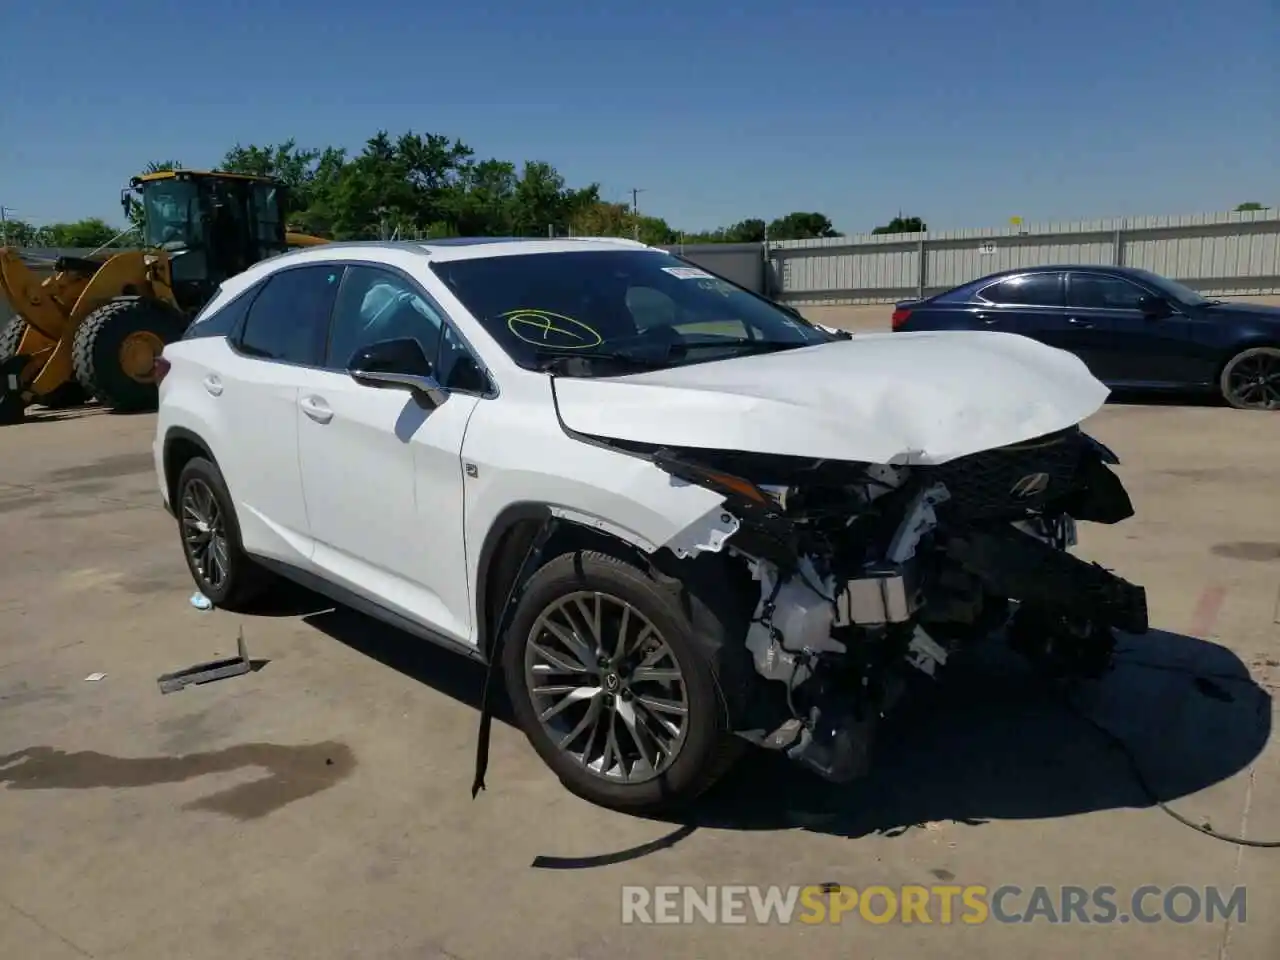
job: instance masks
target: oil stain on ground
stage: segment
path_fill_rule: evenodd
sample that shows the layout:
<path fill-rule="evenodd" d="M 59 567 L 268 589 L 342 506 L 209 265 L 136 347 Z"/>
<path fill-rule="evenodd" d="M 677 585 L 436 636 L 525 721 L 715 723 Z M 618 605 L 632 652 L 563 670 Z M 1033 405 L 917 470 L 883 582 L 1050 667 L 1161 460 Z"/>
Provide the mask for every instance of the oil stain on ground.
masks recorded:
<path fill-rule="evenodd" d="M 138 452 L 107 457 L 92 463 L 54 470 L 45 475 L 45 479 L 55 482 L 91 481 L 142 474 L 155 469 L 152 452 Z"/>
<path fill-rule="evenodd" d="M 23 491 L 16 493 L 7 493 L 0 494 L 0 514 L 21 511 L 48 501 L 52 498 L 48 494 L 38 493 L 32 493 Z"/>
<path fill-rule="evenodd" d="M 1280 560 L 1280 542 L 1231 542 L 1214 545 L 1211 550 L 1216 555 L 1232 559 L 1263 562 Z"/>
<path fill-rule="evenodd" d="M 263 743 L 243 744 L 215 751 L 176 756 L 125 758 L 92 751 L 69 752 L 46 746 L 33 747 L 8 755 L 0 755 L 0 783 L 17 790 L 82 789 L 126 789 L 177 783 L 203 776 L 251 768 L 267 771 L 263 777 L 216 792 L 184 805 L 183 809 L 215 812 L 243 821 L 259 819 L 295 801 L 315 795 L 350 775 L 357 763 L 348 745 L 333 741 L 292 746 Z"/>

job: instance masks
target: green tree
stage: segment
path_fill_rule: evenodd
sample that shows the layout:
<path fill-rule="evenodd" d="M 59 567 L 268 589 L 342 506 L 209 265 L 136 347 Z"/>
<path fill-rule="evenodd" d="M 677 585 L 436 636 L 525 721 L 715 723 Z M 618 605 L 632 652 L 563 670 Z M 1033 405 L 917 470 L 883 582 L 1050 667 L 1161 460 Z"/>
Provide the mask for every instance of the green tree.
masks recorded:
<path fill-rule="evenodd" d="M 768 226 L 764 220 L 757 218 L 751 218 L 739 222 L 725 229 L 725 242 L 738 243 L 763 242 L 766 238 Z M 830 221 L 823 217 L 823 221 L 830 229 Z"/>
<path fill-rule="evenodd" d="M 98 248 L 113 243 L 122 231 L 98 218 L 88 218 L 76 222 L 50 224 L 47 229 L 50 246 L 80 248 Z"/>
<path fill-rule="evenodd" d="M 1235 211 L 1241 212 L 1250 211 L 1263 211 L 1270 208 L 1258 202 L 1251 202 L 1243 202 L 1235 207 Z"/>
<path fill-rule="evenodd" d="M 0 246 L 28 247 L 40 245 L 39 240 L 40 230 L 27 222 L 20 220 L 9 219 L 4 221 L 3 225 L 0 229 Z"/>
<path fill-rule="evenodd" d="M 808 239 L 841 236 L 834 229 L 830 220 L 825 215 L 815 212 L 794 212 L 774 220 L 768 225 L 768 237 L 772 240 L 785 240 Z"/>
<path fill-rule="evenodd" d="M 927 232 L 927 225 L 920 217 L 905 217 L 898 213 L 888 224 L 874 228 L 872 233 L 881 235 L 888 234 L 917 233 Z"/>
<path fill-rule="evenodd" d="M 651 244 L 756 242 L 769 238 L 788 239 L 840 236 L 822 213 L 794 212 L 768 223 L 755 217 L 710 231 L 684 234 L 660 217 L 638 216 L 624 204 L 610 204 L 601 199 L 598 182 L 571 188 L 553 164 L 540 160 L 518 162 L 496 158 L 478 160 L 469 145 L 441 134 L 407 132 L 396 135 L 382 129 L 369 138 L 356 154 L 335 146 L 301 147 L 294 138 L 266 144 L 236 143 L 222 158 L 219 170 L 277 178 L 287 189 L 286 216 L 291 229 L 336 239 L 470 235 L 562 236 L 570 233 L 634 237 Z M 147 171 L 182 168 L 174 160 L 147 164 Z M 142 214 L 134 209 L 129 218 L 138 226 Z"/>

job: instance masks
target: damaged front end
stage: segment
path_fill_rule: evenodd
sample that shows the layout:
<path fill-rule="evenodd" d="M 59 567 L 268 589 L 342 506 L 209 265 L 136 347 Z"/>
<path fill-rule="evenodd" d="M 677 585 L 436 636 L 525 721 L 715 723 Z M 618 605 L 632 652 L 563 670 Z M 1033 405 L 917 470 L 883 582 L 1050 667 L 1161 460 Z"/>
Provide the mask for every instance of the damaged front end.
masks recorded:
<path fill-rule="evenodd" d="M 1071 554 L 1077 520 L 1114 524 L 1134 513 L 1128 495 L 1108 464 L 1119 462 L 1106 448 L 1075 427 L 1032 440 L 966 456 L 935 466 L 895 466 L 709 450 L 665 449 L 650 452 L 655 463 L 674 476 L 725 495 L 722 530 L 677 552 L 720 551 L 758 585 L 758 599 L 744 643 L 763 681 L 736 722 L 736 733 L 762 746 L 782 752 L 831 781 L 846 781 L 867 773 L 877 725 L 902 692 L 912 672 L 937 677 L 954 654 L 1003 627 L 1013 647 L 1056 676 L 1095 676 L 1107 668 L 1114 645 L 1113 630 L 1142 634 L 1148 629 L 1145 590 Z"/>

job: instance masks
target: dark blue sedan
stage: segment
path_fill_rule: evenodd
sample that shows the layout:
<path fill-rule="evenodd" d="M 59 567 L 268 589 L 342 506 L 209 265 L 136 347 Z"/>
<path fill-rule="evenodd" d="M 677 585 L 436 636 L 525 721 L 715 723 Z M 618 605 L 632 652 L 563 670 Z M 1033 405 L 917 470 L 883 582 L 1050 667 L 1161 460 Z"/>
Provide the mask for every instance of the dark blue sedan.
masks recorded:
<path fill-rule="evenodd" d="M 1207 299 L 1188 287 L 1148 271 L 1134 268 L 1066 265 L 1015 269 L 987 276 L 924 300 L 910 300 L 897 303 L 892 322 L 894 331 L 989 330 L 1017 333 L 1078 355 L 1099 379 L 1114 389 L 1218 392 L 1234 408 L 1280 411 L 1280 308 Z"/>

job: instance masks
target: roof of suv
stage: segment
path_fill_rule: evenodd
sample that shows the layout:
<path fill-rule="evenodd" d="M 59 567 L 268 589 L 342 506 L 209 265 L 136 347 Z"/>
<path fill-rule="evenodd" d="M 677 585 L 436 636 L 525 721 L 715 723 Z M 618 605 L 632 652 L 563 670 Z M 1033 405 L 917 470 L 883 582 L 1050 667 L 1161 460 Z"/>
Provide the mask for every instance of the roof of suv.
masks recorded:
<path fill-rule="evenodd" d="M 642 250 L 665 253 L 662 249 L 624 238 L 599 237 L 551 238 L 546 239 L 499 237 L 459 237 L 425 241 L 336 241 L 293 250 L 261 261 L 223 282 L 216 300 L 221 305 L 264 277 L 289 264 L 320 263 L 350 256 L 354 253 L 380 249 L 420 255 L 430 262 L 451 261 L 528 254 L 568 253 L 589 250 L 620 252 Z"/>
<path fill-rule="evenodd" d="M 602 237 L 549 238 L 487 237 L 454 237 L 431 240 L 401 241 L 338 241 L 314 246 L 282 255 L 286 258 L 297 256 L 301 259 L 327 259 L 326 254 L 331 255 L 354 249 L 384 248 L 419 253 L 434 261 L 443 261 L 526 254 L 571 252 L 594 249 L 601 250 L 660 250 L 637 241 L 623 238 Z"/>

